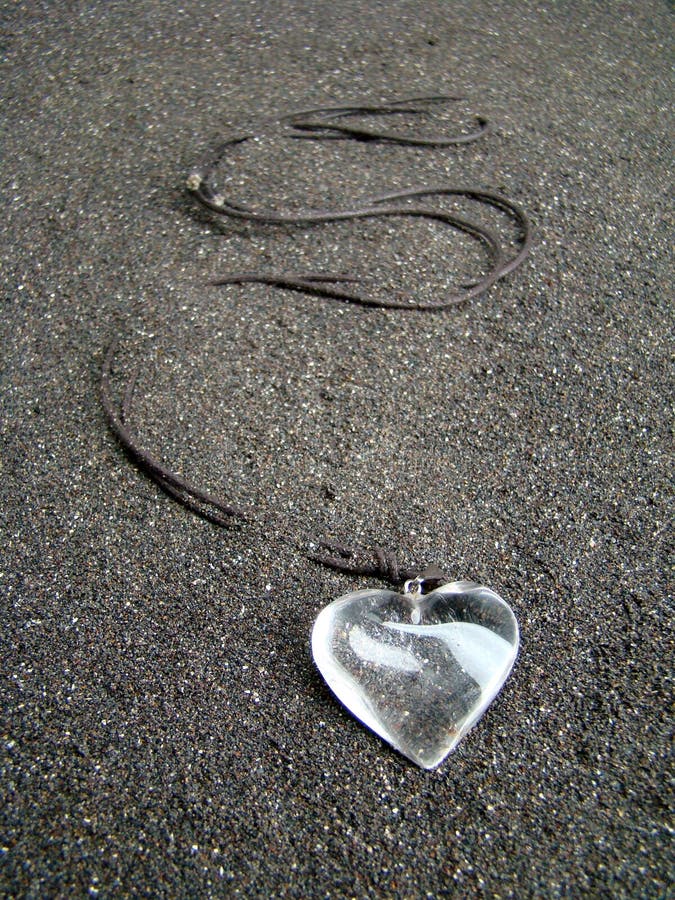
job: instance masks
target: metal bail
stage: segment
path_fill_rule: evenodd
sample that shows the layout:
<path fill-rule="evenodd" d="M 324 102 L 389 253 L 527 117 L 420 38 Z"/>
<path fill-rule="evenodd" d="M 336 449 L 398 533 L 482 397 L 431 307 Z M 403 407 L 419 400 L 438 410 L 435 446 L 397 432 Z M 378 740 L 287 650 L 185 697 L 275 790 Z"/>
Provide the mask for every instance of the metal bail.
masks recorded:
<path fill-rule="evenodd" d="M 438 566 L 434 565 L 428 567 L 415 578 L 407 580 L 404 585 L 404 589 L 405 593 L 418 598 L 429 593 L 444 584 L 448 582 L 448 578 Z"/>
<path fill-rule="evenodd" d="M 404 593 L 412 597 L 413 599 L 418 600 L 423 594 L 423 588 L 424 580 L 420 577 L 416 577 L 416 578 L 405 581 L 404 586 Z"/>

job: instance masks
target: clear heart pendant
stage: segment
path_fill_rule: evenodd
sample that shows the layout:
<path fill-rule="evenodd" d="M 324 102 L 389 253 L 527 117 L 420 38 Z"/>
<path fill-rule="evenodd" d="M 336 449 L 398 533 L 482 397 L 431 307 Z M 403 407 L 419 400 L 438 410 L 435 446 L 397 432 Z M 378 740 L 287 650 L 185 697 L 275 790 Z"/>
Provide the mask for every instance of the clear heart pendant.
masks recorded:
<path fill-rule="evenodd" d="M 519 633 L 515 616 L 507 603 L 492 590 L 472 582 L 453 582 L 423 595 L 421 578 L 406 583 L 404 594 L 386 590 L 362 590 L 346 594 L 323 609 L 317 618 L 311 635 L 314 661 L 333 693 L 357 718 L 409 759 L 427 770 L 437 767 L 487 709 L 509 675 L 518 651 Z"/>

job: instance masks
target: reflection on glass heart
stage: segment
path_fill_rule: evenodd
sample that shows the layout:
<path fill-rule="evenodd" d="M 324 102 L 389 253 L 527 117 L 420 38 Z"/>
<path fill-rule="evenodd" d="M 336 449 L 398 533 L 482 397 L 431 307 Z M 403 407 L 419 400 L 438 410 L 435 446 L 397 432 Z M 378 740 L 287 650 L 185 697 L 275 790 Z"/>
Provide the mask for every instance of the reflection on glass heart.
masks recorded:
<path fill-rule="evenodd" d="M 519 635 L 516 619 L 508 604 L 490 589 L 472 582 L 454 582 L 423 596 L 418 593 L 399 594 L 388 590 L 363 590 L 349 593 L 324 608 L 316 619 L 312 635 L 312 651 L 317 667 L 336 696 L 361 721 L 416 764 L 427 769 L 435 768 L 479 719 L 499 691 L 512 667 L 518 651 Z"/>

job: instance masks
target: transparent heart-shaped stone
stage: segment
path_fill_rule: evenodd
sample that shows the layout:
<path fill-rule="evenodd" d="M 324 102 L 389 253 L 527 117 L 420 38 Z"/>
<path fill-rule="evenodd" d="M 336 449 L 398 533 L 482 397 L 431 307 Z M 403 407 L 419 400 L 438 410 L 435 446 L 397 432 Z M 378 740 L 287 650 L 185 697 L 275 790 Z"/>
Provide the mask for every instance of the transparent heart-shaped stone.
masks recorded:
<path fill-rule="evenodd" d="M 324 608 L 316 619 L 312 635 L 312 651 L 317 667 L 336 696 L 361 721 L 408 758 L 423 768 L 434 769 L 479 719 L 503 685 L 515 661 L 519 643 L 518 625 L 511 609 L 504 600 L 488 588 L 471 582 L 454 582 L 423 596 L 417 593 L 402 594 L 387 590 L 363 590 L 349 593 Z"/>

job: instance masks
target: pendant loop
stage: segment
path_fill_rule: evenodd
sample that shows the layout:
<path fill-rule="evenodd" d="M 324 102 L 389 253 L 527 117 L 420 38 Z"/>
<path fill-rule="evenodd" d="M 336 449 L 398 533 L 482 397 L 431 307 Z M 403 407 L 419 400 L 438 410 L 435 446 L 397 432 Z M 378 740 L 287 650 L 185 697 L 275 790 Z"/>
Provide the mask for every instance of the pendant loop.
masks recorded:
<path fill-rule="evenodd" d="M 403 587 L 405 595 L 410 596 L 413 600 L 417 600 L 422 597 L 424 581 L 420 576 L 409 580 L 404 583 Z"/>

